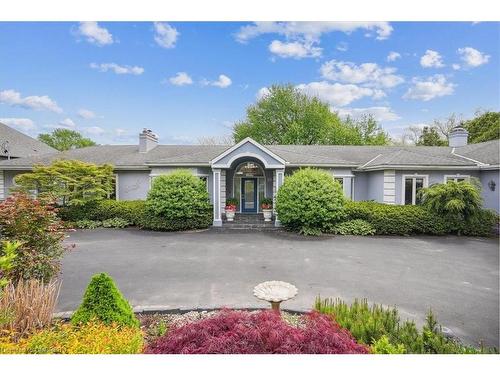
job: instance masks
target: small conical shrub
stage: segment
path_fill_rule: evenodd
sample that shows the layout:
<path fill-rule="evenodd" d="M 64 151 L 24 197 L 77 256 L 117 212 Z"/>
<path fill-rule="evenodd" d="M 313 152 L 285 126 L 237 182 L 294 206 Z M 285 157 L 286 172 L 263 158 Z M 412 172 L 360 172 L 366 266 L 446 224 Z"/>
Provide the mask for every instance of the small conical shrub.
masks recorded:
<path fill-rule="evenodd" d="M 93 276 L 85 292 L 82 303 L 72 317 L 71 322 L 75 324 L 85 323 L 91 320 L 97 320 L 107 324 L 116 323 L 127 326 L 138 326 L 139 322 L 135 316 L 130 305 L 121 293 L 110 276 L 104 273 L 100 273 Z"/>

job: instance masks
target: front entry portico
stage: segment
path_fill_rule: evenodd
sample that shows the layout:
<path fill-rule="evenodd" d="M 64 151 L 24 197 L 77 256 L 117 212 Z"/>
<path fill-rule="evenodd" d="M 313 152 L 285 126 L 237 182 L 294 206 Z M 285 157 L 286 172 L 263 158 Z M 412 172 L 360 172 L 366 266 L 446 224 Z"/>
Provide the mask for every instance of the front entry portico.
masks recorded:
<path fill-rule="evenodd" d="M 246 138 L 218 156 L 211 161 L 213 181 L 212 198 L 214 215 L 213 226 L 222 226 L 225 215 L 226 198 L 234 198 L 238 201 L 237 212 L 248 214 L 261 214 L 260 202 L 265 198 L 275 199 L 276 193 L 283 182 L 284 177 L 285 161 L 280 157 L 250 138 Z M 279 226 L 279 221 L 274 211 L 275 226 Z"/>

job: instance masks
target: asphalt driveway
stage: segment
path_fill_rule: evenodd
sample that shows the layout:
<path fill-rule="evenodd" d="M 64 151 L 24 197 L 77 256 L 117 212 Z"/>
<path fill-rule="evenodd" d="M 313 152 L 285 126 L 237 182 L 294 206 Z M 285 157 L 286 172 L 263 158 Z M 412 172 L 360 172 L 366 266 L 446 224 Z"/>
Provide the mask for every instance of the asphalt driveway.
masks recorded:
<path fill-rule="evenodd" d="M 499 346 L 499 249 L 498 240 L 454 237 L 350 237 L 306 238 L 279 231 L 275 232 L 206 231 L 189 233 L 162 233 L 127 229 L 123 230 L 99 229 L 71 233 L 67 243 L 76 243 L 76 248 L 66 255 L 63 262 L 63 283 L 58 306 L 59 311 L 74 310 L 79 304 L 86 285 L 93 274 L 104 271 L 111 275 L 132 305 L 160 305 L 167 308 L 262 307 L 267 306 L 253 297 L 252 290 L 255 285 L 266 280 L 284 280 L 296 285 L 300 292 L 295 299 L 284 304 L 283 308 L 310 309 L 316 296 L 337 297 L 350 301 L 357 297 L 366 298 L 371 302 L 397 306 L 403 316 L 422 324 L 429 307 L 435 312 L 440 323 L 469 344 L 483 340 L 485 344 Z"/>

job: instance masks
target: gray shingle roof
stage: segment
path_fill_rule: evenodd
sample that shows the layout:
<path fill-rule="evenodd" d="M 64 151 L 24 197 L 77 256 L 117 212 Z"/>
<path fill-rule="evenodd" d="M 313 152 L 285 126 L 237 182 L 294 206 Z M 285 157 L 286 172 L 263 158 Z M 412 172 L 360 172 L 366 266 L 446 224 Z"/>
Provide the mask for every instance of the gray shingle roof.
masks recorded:
<path fill-rule="evenodd" d="M 6 141 L 8 141 L 10 156 L 17 158 L 50 153 L 58 152 L 58 151 L 44 143 L 28 136 L 0 122 L 0 144 Z M 2 153 L 0 156 L 7 156 Z"/>
<path fill-rule="evenodd" d="M 474 167 L 478 165 L 472 161 L 453 154 L 451 147 L 397 146 L 315 146 L 293 145 L 271 145 L 266 147 L 292 165 L 303 165 L 354 166 L 366 169 L 382 168 L 392 166 L 429 166 Z M 0 162 L 0 168 L 29 167 L 35 164 L 49 164 L 56 159 L 76 159 L 97 164 L 110 163 L 119 168 L 145 168 L 149 165 L 209 165 L 210 161 L 229 148 L 229 146 L 213 145 L 159 145 L 147 153 L 140 153 L 137 145 L 102 145 L 66 151 L 55 154 L 38 155 L 26 158 Z M 455 153 L 488 164 L 499 165 L 499 149 L 500 141 L 491 141 L 483 143 L 456 148 Z"/>

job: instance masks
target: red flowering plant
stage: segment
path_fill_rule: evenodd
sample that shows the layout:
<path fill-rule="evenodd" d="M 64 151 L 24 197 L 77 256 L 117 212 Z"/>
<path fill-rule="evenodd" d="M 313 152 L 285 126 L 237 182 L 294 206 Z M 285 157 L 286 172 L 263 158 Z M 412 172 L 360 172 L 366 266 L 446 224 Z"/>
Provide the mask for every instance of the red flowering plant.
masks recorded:
<path fill-rule="evenodd" d="M 228 198 L 227 200 L 226 198 L 226 202 L 225 209 L 227 211 L 236 211 L 238 203 L 238 200 L 235 198 Z"/>
<path fill-rule="evenodd" d="M 152 354 L 365 354 L 369 353 L 368 347 L 357 343 L 348 330 L 342 328 L 327 316 L 314 311 L 305 316 L 305 324 L 303 328 L 294 327 L 284 322 L 277 313 L 267 310 L 256 313 L 228 310 L 223 310 L 213 317 L 180 326 L 173 326 L 167 333 L 145 348 L 145 353 Z"/>
<path fill-rule="evenodd" d="M 13 279 L 38 279 L 47 281 L 56 276 L 60 269 L 60 261 L 64 252 L 67 248 L 62 245 L 62 241 L 65 237 L 63 224 L 56 214 L 56 210 L 52 201 L 44 199 L 33 199 L 23 193 L 15 193 L 0 203 L 0 234 L 5 240 L 18 241 L 22 244 L 17 250 L 17 255 L 14 261 L 14 266 L 10 273 Z"/>
<path fill-rule="evenodd" d="M 264 209 L 272 209 L 273 207 L 273 199 L 271 198 L 263 198 L 261 201 L 261 208 Z"/>

